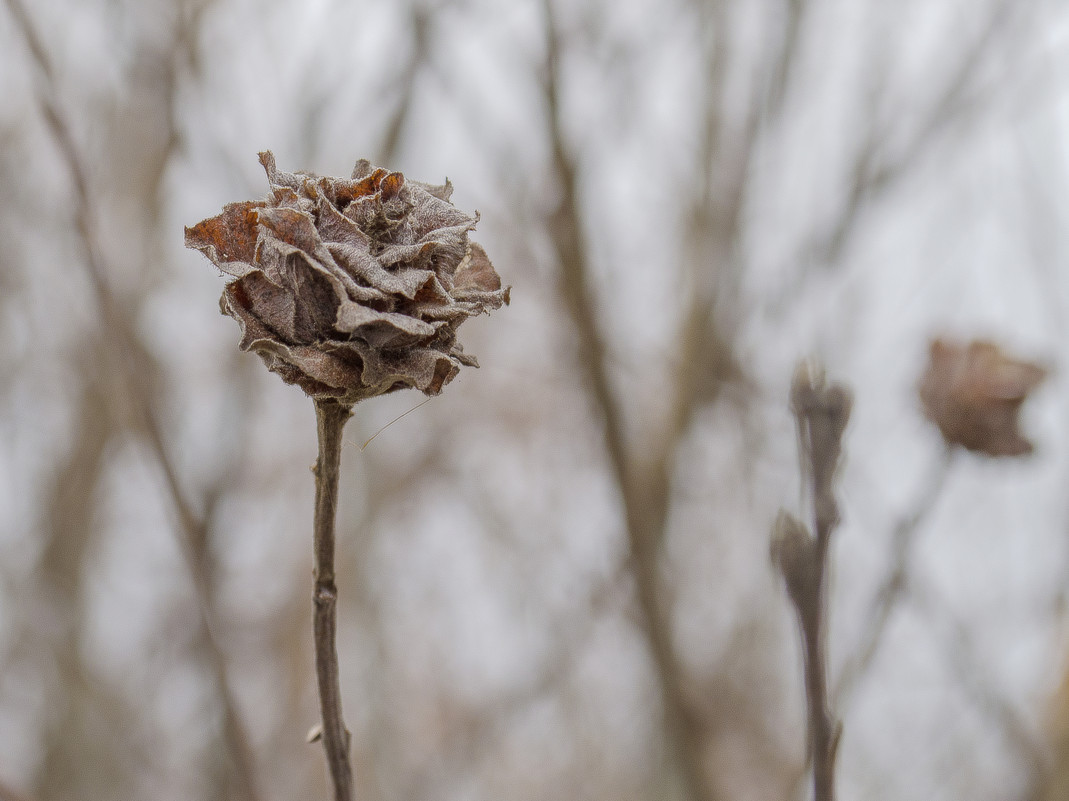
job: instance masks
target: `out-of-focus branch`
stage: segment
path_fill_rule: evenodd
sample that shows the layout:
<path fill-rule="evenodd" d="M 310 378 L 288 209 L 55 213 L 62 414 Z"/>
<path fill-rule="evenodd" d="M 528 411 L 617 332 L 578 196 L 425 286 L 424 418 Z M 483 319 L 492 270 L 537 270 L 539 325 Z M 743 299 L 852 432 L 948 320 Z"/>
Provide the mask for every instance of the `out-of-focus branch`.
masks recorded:
<path fill-rule="evenodd" d="M 167 167 L 182 145 L 183 140 L 179 123 L 178 95 L 180 88 L 180 69 L 185 64 L 195 72 L 198 66 L 197 44 L 196 40 L 204 17 L 216 0 L 185 0 L 175 6 L 176 21 L 174 29 L 166 50 L 161 56 L 164 63 L 161 78 L 155 88 L 161 93 L 166 117 L 166 138 L 156 156 L 148 166 L 149 178 L 145 183 L 154 189 L 148 211 L 153 228 L 157 228 L 163 217 L 166 198 L 164 177 Z"/>
<path fill-rule="evenodd" d="M 395 86 L 389 94 L 397 98 L 395 109 L 389 120 L 382 142 L 378 150 L 378 163 L 389 165 L 394 164 L 399 151 L 403 135 L 407 126 L 416 92 L 417 79 L 429 62 L 431 51 L 431 11 L 420 4 L 416 3 L 412 7 L 410 15 L 411 46 L 412 50 L 404 69 L 398 77 Z"/>
<path fill-rule="evenodd" d="M 588 284 L 587 249 L 584 239 L 577 187 L 577 167 L 567 148 L 561 118 L 559 80 L 560 49 L 552 11 L 552 0 L 544 0 L 547 31 L 547 56 L 544 92 L 551 140 L 554 175 L 560 196 L 558 205 L 550 220 L 551 235 L 561 268 L 560 292 L 579 334 L 582 365 L 598 408 L 604 416 L 605 438 L 616 480 L 621 487 L 630 487 L 622 412 L 610 385 L 607 368 L 606 347 L 597 328 L 596 309 Z"/>
<path fill-rule="evenodd" d="M 953 450 L 947 447 L 936 465 L 932 476 L 924 484 L 921 496 L 911 512 L 898 521 L 892 533 L 892 552 L 890 569 L 875 595 L 873 604 L 864 627 L 862 639 L 853 656 L 843 669 L 833 694 L 835 708 L 843 710 L 870 668 L 881 645 L 890 619 L 910 583 L 910 560 L 917 531 L 930 513 L 941 495 L 951 468 Z"/>
<path fill-rule="evenodd" d="M 850 173 L 850 183 L 843 203 L 829 228 L 813 237 L 802 247 L 801 268 L 772 300 L 772 307 L 779 309 L 795 297 L 814 269 L 825 271 L 837 266 L 865 208 L 908 176 L 949 126 L 964 119 L 970 107 L 969 93 L 980 64 L 1003 29 L 1006 18 L 1013 4 L 1008 0 L 995 0 L 987 21 L 974 41 L 964 49 L 950 73 L 950 77 L 933 104 L 927 117 L 918 124 L 913 134 L 894 157 L 887 153 L 885 139 L 874 103 L 865 134 L 860 138 Z"/>
<path fill-rule="evenodd" d="M 666 430 L 654 446 L 661 454 L 650 461 L 654 469 L 670 469 L 670 461 L 701 402 L 712 400 L 723 380 L 743 378 L 735 349 L 733 332 L 740 322 L 727 313 L 739 291 L 739 242 L 742 231 L 742 216 L 747 202 L 753 160 L 760 147 L 763 134 L 772 129 L 782 113 L 797 58 L 802 31 L 810 3 L 806 0 L 786 0 L 783 37 L 771 53 L 766 82 L 756 81 L 742 126 L 731 131 L 725 93 L 727 74 L 735 54 L 730 34 L 728 10 L 724 3 L 697 1 L 695 10 L 704 34 L 703 108 L 697 169 L 698 190 L 690 209 L 685 212 L 689 223 L 684 246 L 684 267 L 691 284 L 690 304 L 683 316 L 677 341 L 676 370 L 669 399 Z"/>
<path fill-rule="evenodd" d="M 948 447 L 935 466 L 931 477 L 924 482 L 921 496 L 911 511 L 897 522 L 892 533 L 891 565 L 884 580 L 875 594 L 860 643 L 842 670 L 831 695 L 831 706 L 842 714 L 853 698 L 855 693 L 868 674 L 883 642 L 888 624 L 894 612 L 905 598 L 910 586 L 910 560 L 916 535 L 941 495 L 950 471 L 953 451 Z M 790 797 L 796 797 L 808 767 L 800 765 L 791 783 L 796 789 Z"/>
<path fill-rule="evenodd" d="M 868 181 L 873 190 L 879 190 L 887 183 L 905 174 L 922 156 L 935 139 L 951 124 L 962 117 L 969 107 L 969 93 L 973 86 L 973 80 L 983 59 L 989 52 L 996 38 L 1005 30 L 1008 15 L 1015 4 L 1010 0 L 997 0 L 992 4 L 988 19 L 973 43 L 965 49 L 927 117 L 915 131 L 912 137 L 896 158 L 882 164 L 871 172 Z"/>
<path fill-rule="evenodd" d="M 1058 687 L 1051 696 L 1044 710 L 1044 716 L 1047 722 L 1046 730 L 1043 734 L 1043 742 L 1048 759 L 1047 764 L 1038 770 L 1033 769 L 1033 775 L 1029 777 L 1029 785 L 1027 791 L 1021 795 L 1021 801 L 1062 801 L 1069 796 L 1069 719 L 1066 714 L 1069 701 L 1069 676 L 1063 675 Z"/>
<path fill-rule="evenodd" d="M 597 326 L 596 305 L 592 297 L 577 186 L 577 167 L 567 147 L 561 119 L 559 73 L 561 54 L 558 34 L 555 27 L 552 0 L 544 0 L 547 54 L 543 88 L 555 178 L 560 198 L 549 225 L 560 268 L 560 293 L 578 335 L 580 365 L 595 405 L 602 419 L 604 439 L 611 469 L 621 497 L 635 583 L 642 614 L 641 623 L 652 656 L 664 706 L 665 721 L 670 741 L 680 763 L 688 799 L 706 801 L 715 797 L 704 774 L 701 722 L 685 695 L 681 665 L 672 640 L 670 617 L 662 606 L 659 589 L 660 547 L 667 513 L 668 477 L 663 469 L 650 481 L 642 481 L 627 450 L 622 409 L 611 387 L 607 363 L 607 350 Z"/>
<path fill-rule="evenodd" d="M 785 0 L 786 8 L 783 38 L 779 54 L 771 72 L 765 112 L 765 124 L 778 118 L 788 93 L 789 84 L 799 45 L 804 18 L 809 6 L 809 0 Z"/>
<path fill-rule="evenodd" d="M 966 111 L 968 93 L 974 76 L 996 37 L 1002 29 L 1011 4 L 1010 0 L 998 0 L 993 5 L 989 18 L 974 42 L 964 50 L 949 79 L 933 105 L 928 117 L 918 126 L 910 140 L 894 159 L 884 160 L 877 156 L 884 147 L 872 118 L 869 133 L 855 159 L 852 184 L 847 203 L 819 253 L 824 266 L 834 265 L 839 258 L 864 202 L 885 191 L 908 174 L 943 131 Z"/>
<path fill-rule="evenodd" d="M 975 652 L 972 636 L 966 624 L 954 614 L 951 606 L 933 584 L 915 579 L 910 587 L 910 599 L 922 613 L 920 617 L 933 627 L 944 629 L 936 639 L 943 645 L 947 661 L 956 674 L 961 686 L 968 694 L 976 705 L 999 729 L 1007 741 L 1031 770 L 1032 775 L 1041 779 L 1047 775 L 1050 769 L 1049 756 L 1039 742 L 1031 727 L 1023 720 L 1019 711 L 995 686 L 983 661 Z"/>
<path fill-rule="evenodd" d="M 127 410 L 147 438 L 152 453 L 163 475 L 165 486 L 173 504 L 181 533 L 178 539 L 196 592 L 205 642 L 210 643 L 210 663 L 224 709 L 224 724 L 230 753 L 245 797 L 253 801 L 260 798 L 255 782 L 251 749 L 239 717 L 227 677 L 226 662 L 215 633 L 214 615 L 208 600 L 210 592 L 203 564 L 204 554 L 202 545 L 207 542 L 205 523 L 196 513 L 182 490 L 175 465 L 167 447 L 148 390 L 139 378 L 142 372 L 135 358 L 146 358 L 131 324 L 107 283 L 102 252 L 96 233 L 88 174 L 69 125 L 58 103 L 54 70 L 35 28 L 20 0 L 5 0 L 6 5 L 29 49 L 42 78 L 37 87 L 36 98 L 47 128 L 59 151 L 73 188 L 75 225 L 84 250 L 86 272 L 108 336 L 103 338 L 102 357 L 120 384 L 120 397 L 130 406 Z"/>
<path fill-rule="evenodd" d="M 42 672 L 46 705 L 42 710 L 41 754 L 32 788 L 36 795 L 46 798 L 87 791 L 85 783 L 72 777 L 91 767 L 105 785 L 121 780 L 122 768 L 100 736 L 89 735 L 104 719 L 107 730 L 119 730 L 129 723 L 131 708 L 95 679 L 83 656 L 87 620 L 86 609 L 87 559 L 100 540 L 92 521 L 99 482 L 105 469 L 108 446 L 116 432 L 117 424 L 107 407 L 107 392 L 91 374 L 71 400 L 75 415 L 72 430 L 78 433 L 64 459 L 57 464 L 45 491 L 42 516 L 38 525 L 41 554 L 36 563 L 32 592 L 40 596 L 30 605 L 34 616 L 26 624 L 37 633 L 33 645 L 43 653 L 37 658 L 51 669 Z M 95 341 L 82 343 L 82 358 L 95 352 Z"/>
<path fill-rule="evenodd" d="M 597 328 L 596 307 L 589 286 L 589 273 L 577 187 L 577 167 L 565 143 L 559 111 L 559 38 L 553 27 L 551 3 L 546 3 L 548 55 L 545 88 L 555 173 L 561 197 L 551 225 L 561 271 L 560 293 L 579 333 L 581 365 L 605 427 L 606 448 L 626 514 L 632 568 L 647 637 L 664 693 L 666 719 L 692 798 L 712 798 L 713 790 L 703 768 L 704 727 L 701 716 L 685 696 L 681 664 L 671 637 L 671 620 L 660 585 L 660 551 L 665 531 L 677 453 L 698 408 L 716 395 L 721 381 L 742 376 L 735 355 L 732 321 L 716 319 L 715 311 L 737 290 L 737 249 L 757 131 L 782 105 L 798 47 L 799 32 L 807 2 L 791 0 L 783 39 L 768 72 L 769 84 L 754 89 L 750 112 L 742 126 L 730 126 L 724 87 L 733 56 L 726 8 L 722 3 L 695 4 L 704 34 L 703 110 L 698 159 L 699 185 L 689 210 L 682 266 L 689 281 L 689 297 L 680 319 L 664 416 L 646 430 L 641 461 L 628 450 L 620 406 L 608 379 L 607 350 Z"/>
<path fill-rule="evenodd" d="M 826 386 L 822 374 L 813 375 L 807 366 L 801 365 L 796 372 L 791 391 L 791 407 L 797 422 L 800 455 L 810 491 L 814 517 L 812 533 L 798 520 L 782 510 L 773 533 L 772 558 L 783 577 L 798 618 L 802 637 L 807 708 L 808 750 L 813 768 L 814 801 L 833 801 L 835 763 L 841 728 L 830 707 L 827 690 L 826 640 L 827 618 L 826 582 L 830 538 L 840 519 L 834 491 L 835 474 L 840 460 L 842 439 L 851 409 L 851 394 L 841 385 Z"/>
<path fill-rule="evenodd" d="M 722 3 L 701 4 L 696 10 L 704 33 L 704 103 L 698 151 L 698 184 L 696 194 L 685 214 L 688 223 L 682 256 L 684 273 L 690 284 L 689 298 L 676 339 L 674 360 L 675 369 L 669 392 L 664 430 L 649 444 L 655 451 L 648 464 L 649 471 L 660 474 L 656 483 L 667 489 L 675 451 L 690 425 L 699 397 L 703 392 L 711 399 L 719 389 L 717 385 L 724 376 L 738 371 L 729 334 L 714 317 L 718 299 L 725 293 L 725 285 L 730 282 L 753 142 L 749 135 L 740 137 L 741 156 L 736 159 L 727 157 L 728 126 L 723 112 L 726 76 L 730 56 L 726 12 Z"/>
<path fill-rule="evenodd" d="M 569 614 L 557 627 L 549 653 L 540 660 L 543 667 L 528 681 L 503 696 L 492 699 L 464 716 L 465 724 L 461 731 L 452 732 L 439 758 L 452 764 L 462 773 L 478 758 L 485 755 L 501 737 L 510 719 L 530 709 L 534 703 L 554 693 L 560 694 L 583 651 L 583 645 L 607 615 L 632 600 L 630 594 L 622 591 L 628 566 L 620 565 L 618 569 L 592 587 L 582 615 Z M 428 771 L 419 776 L 405 794 L 407 799 L 431 801 L 441 795 L 435 784 L 438 772 Z"/>

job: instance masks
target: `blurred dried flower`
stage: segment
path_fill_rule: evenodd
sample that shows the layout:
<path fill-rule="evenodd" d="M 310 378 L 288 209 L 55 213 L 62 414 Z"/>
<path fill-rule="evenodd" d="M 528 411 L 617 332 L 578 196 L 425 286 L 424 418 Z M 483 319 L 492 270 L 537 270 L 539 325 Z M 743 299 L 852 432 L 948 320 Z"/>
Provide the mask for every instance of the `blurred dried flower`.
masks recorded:
<path fill-rule="evenodd" d="M 792 378 L 790 397 L 791 410 L 795 416 L 799 437 L 799 449 L 812 483 L 818 532 L 838 523 L 838 508 L 834 497 L 833 480 L 841 458 L 843 436 L 852 410 L 852 395 L 848 388 L 838 383 L 828 384 L 822 368 L 803 361 L 798 365 Z"/>
<path fill-rule="evenodd" d="M 344 405 L 409 386 L 436 396 L 463 365 L 478 366 L 474 357 L 464 353 L 455 331 L 465 319 L 508 303 L 510 296 L 481 246 L 467 240 L 478 219 L 455 208 L 449 201 L 452 185 L 434 186 L 405 180 L 403 174 L 372 167 L 365 159 L 357 163 L 350 180 L 278 171 L 271 152 L 259 154 L 272 190 L 268 200 L 231 203 L 219 214 L 185 230 L 186 245 L 204 253 L 220 270 L 235 278 L 223 289 L 220 310 L 238 320 L 242 330 L 241 349 L 256 351 L 270 369 L 317 400 L 335 399 Z"/>
<path fill-rule="evenodd" d="M 852 405 L 852 395 L 846 387 L 840 384 L 827 384 L 822 368 L 802 362 L 798 365 L 792 378 L 790 397 L 791 408 L 797 420 L 803 447 L 803 452 L 810 461 L 815 485 L 820 488 L 829 487 L 840 459 L 843 434 L 850 416 Z"/>
<path fill-rule="evenodd" d="M 936 339 L 930 344 L 930 360 L 919 386 L 919 394 L 927 417 L 938 426 L 946 443 L 995 457 L 1028 455 L 1034 447 L 1018 430 L 1018 415 L 1020 407 L 1029 394 L 1046 377 L 1047 371 L 1039 365 L 1011 358 L 993 342 L 973 341 L 967 345 Z"/>

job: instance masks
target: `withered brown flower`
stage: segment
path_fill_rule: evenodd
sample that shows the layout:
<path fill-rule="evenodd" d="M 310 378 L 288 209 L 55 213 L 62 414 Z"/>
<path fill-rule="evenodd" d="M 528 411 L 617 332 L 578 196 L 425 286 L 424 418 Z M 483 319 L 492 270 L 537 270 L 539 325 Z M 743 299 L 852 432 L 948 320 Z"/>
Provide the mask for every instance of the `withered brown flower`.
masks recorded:
<path fill-rule="evenodd" d="M 456 332 L 463 320 L 508 303 L 509 295 L 483 249 L 467 237 L 479 218 L 456 209 L 449 201 L 452 185 L 435 186 L 406 180 L 403 175 L 358 161 L 350 179 L 278 171 L 271 152 L 259 154 L 272 190 L 268 200 L 229 203 L 220 214 L 185 230 L 186 246 L 200 250 L 223 272 L 234 278 L 222 291 L 221 312 L 237 319 L 242 329 L 241 349 L 257 352 L 272 371 L 318 400 L 334 399 L 346 405 L 409 386 L 434 396 L 456 375 L 461 365 L 478 366 L 474 357 L 464 353 Z"/>
<path fill-rule="evenodd" d="M 927 417 L 938 426 L 946 443 L 995 457 L 1028 455 L 1034 447 L 1018 430 L 1018 416 L 1021 405 L 1033 389 L 1045 378 L 1047 371 L 1040 365 L 1014 359 L 991 341 L 973 341 L 967 345 L 936 339 L 930 344 L 930 360 L 919 387 L 919 394 Z"/>

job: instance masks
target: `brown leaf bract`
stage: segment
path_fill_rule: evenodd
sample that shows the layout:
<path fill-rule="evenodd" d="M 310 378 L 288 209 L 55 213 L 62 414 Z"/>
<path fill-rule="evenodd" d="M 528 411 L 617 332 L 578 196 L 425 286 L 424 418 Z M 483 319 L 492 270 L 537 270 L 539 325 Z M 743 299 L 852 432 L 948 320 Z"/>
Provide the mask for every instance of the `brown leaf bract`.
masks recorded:
<path fill-rule="evenodd" d="M 1021 405 L 1033 389 L 1045 378 L 1047 371 L 1039 365 L 1014 359 L 992 342 L 975 340 L 967 345 L 936 339 L 930 344 L 930 361 L 920 383 L 919 392 L 926 416 L 939 427 L 945 442 L 994 457 L 1029 455 L 1034 447 L 1018 430 L 1018 415 Z"/>
<path fill-rule="evenodd" d="M 474 357 L 464 353 L 455 333 L 464 319 L 508 304 L 509 294 L 482 248 L 467 239 L 478 218 L 456 209 L 449 201 L 452 185 L 436 186 L 413 182 L 361 159 L 349 180 L 277 171 L 271 152 L 259 154 L 272 189 L 268 200 L 227 204 L 222 213 L 185 230 L 186 246 L 199 250 L 233 280 L 225 287 L 220 303 L 222 312 L 237 319 L 242 329 L 241 349 L 257 352 L 271 370 L 317 399 L 332 398 L 347 404 L 409 386 L 435 396 L 457 373 L 461 365 L 478 366 Z"/>

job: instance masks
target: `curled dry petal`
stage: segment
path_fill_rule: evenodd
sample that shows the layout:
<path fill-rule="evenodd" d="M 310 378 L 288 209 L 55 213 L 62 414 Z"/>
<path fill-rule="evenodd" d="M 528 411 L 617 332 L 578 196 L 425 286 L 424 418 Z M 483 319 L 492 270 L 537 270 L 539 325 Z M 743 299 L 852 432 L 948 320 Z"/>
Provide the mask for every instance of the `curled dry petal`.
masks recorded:
<path fill-rule="evenodd" d="M 927 417 L 938 426 L 946 443 L 995 457 L 1028 455 L 1034 450 L 1032 444 L 1018 430 L 1018 414 L 1023 401 L 1045 378 L 1047 371 L 1040 365 L 1014 359 L 992 342 L 974 341 L 967 345 L 936 339 L 930 344 L 930 360 L 919 386 L 919 394 Z"/>
<path fill-rule="evenodd" d="M 186 246 L 199 250 L 230 278 L 220 302 L 222 312 L 237 319 L 242 330 L 241 348 L 258 353 L 269 368 L 316 399 L 334 399 L 347 404 L 410 386 L 434 396 L 456 375 L 461 365 L 478 366 L 457 340 L 457 328 L 465 319 L 509 303 L 509 288 L 505 288 L 483 249 L 467 237 L 479 218 L 460 211 L 449 202 L 452 185 L 434 186 L 406 180 L 403 175 L 359 161 L 350 179 L 278 171 L 271 152 L 259 154 L 272 190 L 267 200 L 231 203 L 219 214 L 185 230 Z"/>

